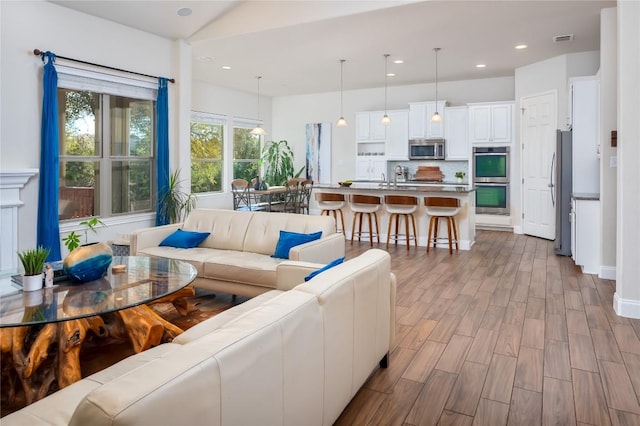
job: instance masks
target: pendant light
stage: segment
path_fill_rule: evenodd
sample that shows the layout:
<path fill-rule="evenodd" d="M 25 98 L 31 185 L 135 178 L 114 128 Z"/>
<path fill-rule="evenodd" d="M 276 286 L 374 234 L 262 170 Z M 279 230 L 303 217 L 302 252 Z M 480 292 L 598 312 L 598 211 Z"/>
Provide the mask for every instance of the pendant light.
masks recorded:
<path fill-rule="evenodd" d="M 347 127 L 347 123 L 344 117 L 343 110 L 343 67 L 344 63 L 346 60 L 345 59 L 341 59 L 340 61 L 341 65 L 340 80 L 340 111 L 341 109 L 340 117 L 337 121 L 336 126 L 339 127 Z"/>
<path fill-rule="evenodd" d="M 436 108 L 434 113 L 431 118 L 432 123 L 433 122 L 440 122 L 443 120 L 438 112 L 438 53 L 441 48 L 434 48 L 436 58 L 435 65 L 436 63 L 435 85 L 435 92 Z"/>
<path fill-rule="evenodd" d="M 385 62 L 385 85 L 384 89 L 385 101 L 384 100 L 385 106 L 385 112 L 383 117 L 381 120 L 381 124 L 386 125 L 388 125 L 392 122 L 387 114 L 387 77 L 388 79 L 387 72 L 387 65 L 389 54 L 384 54 Z"/>
<path fill-rule="evenodd" d="M 258 123 L 255 128 L 252 129 L 250 133 L 254 135 L 262 136 L 267 134 L 263 127 L 261 123 Z M 258 121 L 260 121 L 260 82 L 261 76 L 257 76 L 256 79 L 257 79 L 258 97 Z"/>

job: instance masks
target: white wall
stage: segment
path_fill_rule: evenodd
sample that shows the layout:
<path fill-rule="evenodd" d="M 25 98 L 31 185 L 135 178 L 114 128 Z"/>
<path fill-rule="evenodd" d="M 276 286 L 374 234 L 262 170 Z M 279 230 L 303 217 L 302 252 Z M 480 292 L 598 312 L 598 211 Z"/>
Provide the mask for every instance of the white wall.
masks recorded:
<path fill-rule="evenodd" d="M 172 41 L 87 15 L 44 1 L 0 1 L 1 17 L 0 33 L 2 58 L 0 66 L 0 89 L 2 94 L 0 102 L 0 166 L 1 170 L 39 168 L 40 144 L 40 119 L 42 98 L 42 61 L 31 53 L 34 49 L 49 50 L 59 55 L 75 58 L 153 75 L 175 77 L 175 47 Z M 18 237 L 20 250 L 35 246 L 36 235 L 38 179 L 34 178 L 27 183 L 22 194 L 25 205 L 20 208 Z M 103 241 L 114 238 L 151 223 L 146 216 L 138 220 L 116 221 L 107 228 L 101 230 L 98 238 Z M 169 90 L 170 96 L 170 143 L 177 144 L 180 139 L 177 130 L 176 86 L 171 85 Z"/>
<path fill-rule="evenodd" d="M 293 149 L 297 169 L 305 165 L 305 127 L 307 123 L 329 122 L 334 124 L 332 128 L 332 181 L 354 178 L 355 152 L 355 113 L 361 111 L 384 110 L 384 88 L 361 90 L 345 90 L 344 95 L 344 115 L 349 125 L 345 128 L 336 128 L 335 123 L 340 114 L 340 92 L 333 92 L 294 96 L 279 97 L 273 98 L 273 140 L 287 139 Z M 438 95 L 440 100 L 447 100 L 450 105 L 463 105 L 471 102 L 494 101 L 508 101 L 514 98 L 514 77 L 496 78 L 447 82 L 439 82 Z M 413 102 L 435 100 L 435 84 L 420 84 L 414 85 L 388 87 L 388 109 L 408 109 L 408 103 Z"/>
<path fill-rule="evenodd" d="M 619 315 L 640 318 L 640 244 L 640 166 L 640 106 L 640 39 L 640 1 L 617 1 L 618 45 L 618 160 L 617 183 L 618 192 L 617 203 L 617 238 L 616 291 L 614 298 L 614 308 Z"/>
<path fill-rule="evenodd" d="M 554 57 L 515 69 L 515 88 L 516 110 L 514 127 L 515 131 L 515 141 L 512 156 L 512 164 L 514 168 L 512 174 L 514 183 L 511 187 L 512 223 L 515 227 L 522 227 L 522 204 L 521 200 L 522 186 L 521 181 L 522 177 L 520 168 L 521 164 L 521 141 L 520 137 L 521 115 L 520 110 L 522 98 L 533 95 L 556 90 L 558 100 L 557 111 L 557 122 L 560 129 L 564 130 L 568 129 L 568 98 L 569 78 L 581 76 L 595 75 L 598 70 L 599 62 L 599 52 L 584 52 Z"/>
<path fill-rule="evenodd" d="M 612 130 L 617 130 L 617 30 L 616 7 L 601 10 L 601 20 L 600 31 L 601 35 L 600 66 L 599 76 L 600 84 L 601 156 L 600 167 L 601 249 L 600 247 L 601 269 L 600 276 L 609 279 L 615 279 L 616 251 L 616 201 L 617 195 L 616 180 L 617 168 L 610 167 L 611 157 L 617 156 L 617 148 L 611 147 L 610 139 Z"/>

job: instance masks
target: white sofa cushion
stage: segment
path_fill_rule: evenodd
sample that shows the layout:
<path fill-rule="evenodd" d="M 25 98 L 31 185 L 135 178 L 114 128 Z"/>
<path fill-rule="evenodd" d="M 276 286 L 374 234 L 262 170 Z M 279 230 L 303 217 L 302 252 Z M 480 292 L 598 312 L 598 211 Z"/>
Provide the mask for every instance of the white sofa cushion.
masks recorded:
<path fill-rule="evenodd" d="M 274 254 L 276 245 L 279 239 L 281 230 L 307 234 L 315 232 L 322 231 L 322 238 L 335 233 L 334 222 L 333 218 L 326 216 L 314 216 L 286 213 L 275 213 L 255 212 L 249 226 L 246 231 L 243 250 L 245 251 L 264 254 L 270 256 Z"/>
<path fill-rule="evenodd" d="M 152 256 L 179 260 L 186 261 L 195 267 L 197 272 L 197 276 L 201 277 L 204 273 L 204 264 L 206 259 L 210 257 L 212 253 L 212 249 L 198 247 L 189 249 L 168 247 L 162 246 L 163 247 L 155 246 L 138 250 L 137 255 L 140 256 Z"/>
<path fill-rule="evenodd" d="M 276 288 L 276 271 L 278 264 L 284 260 L 252 252 L 247 252 L 227 250 L 215 250 L 209 249 L 210 254 L 205 261 L 202 277 L 207 278 L 253 285 L 258 286 L 272 288 Z"/>
<path fill-rule="evenodd" d="M 183 229 L 191 231 L 208 232 L 212 234 L 201 243 L 200 247 L 229 250 L 242 251 L 247 230 L 250 223 L 254 215 L 254 212 L 247 212 L 230 210 L 212 209 L 195 209 L 188 216 L 183 225 Z"/>

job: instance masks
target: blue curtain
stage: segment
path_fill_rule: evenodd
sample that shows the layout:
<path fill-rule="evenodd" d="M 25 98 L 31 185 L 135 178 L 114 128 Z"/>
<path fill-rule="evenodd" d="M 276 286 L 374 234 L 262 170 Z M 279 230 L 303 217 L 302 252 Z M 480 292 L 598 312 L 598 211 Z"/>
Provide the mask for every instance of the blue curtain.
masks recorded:
<path fill-rule="evenodd" d="M 47 261 L 56 261 L 61 259 L 58 213 L 59 152 L 59 147 L 57 85 L 57 73 L 54 66 L 55 56 L 52 52 L 47 51 L 41 55 L 44 66 L 42 115 L 41 120 L 41 154 L 39 176 L 39 191 L 37 221 L 37 245 L 51 249 Z"/>
<path fill-rule="evenodd" d="M 164 225 L 169 223 L 169 218 L 161 212 L 159 200 L 161 199 L 161 195 L 165 193 L 169 185 L 169 144 L 168 121 L 168 80 L 165 78 L 159 78 L 159 82 L 156 107 L 156 132 L 157 148 L 156 152 L 157 158 L 157 166 L 156 221 L 156 226 Z"/>

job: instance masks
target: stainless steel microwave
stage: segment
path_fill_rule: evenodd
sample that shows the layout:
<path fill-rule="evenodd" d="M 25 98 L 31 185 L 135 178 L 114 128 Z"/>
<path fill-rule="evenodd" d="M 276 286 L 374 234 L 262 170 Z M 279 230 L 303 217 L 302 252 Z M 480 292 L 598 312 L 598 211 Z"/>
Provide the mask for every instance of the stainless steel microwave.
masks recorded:
<path fill-rule="evenodd" d="M 445 160 L 445 139 L 413 139 L 409 141 L 409 160 Z"/>

